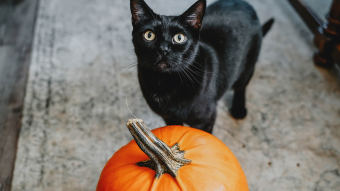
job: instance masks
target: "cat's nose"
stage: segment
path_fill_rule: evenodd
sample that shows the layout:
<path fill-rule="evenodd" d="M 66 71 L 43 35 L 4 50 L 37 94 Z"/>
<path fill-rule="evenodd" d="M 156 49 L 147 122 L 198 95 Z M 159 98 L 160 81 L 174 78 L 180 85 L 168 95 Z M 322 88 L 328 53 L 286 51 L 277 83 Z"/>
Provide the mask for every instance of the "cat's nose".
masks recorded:
<path fill-rule="evenodd" d="M 160 46 L 160 48 L 161 52 L 165 55 L 170 51 L 169 45 L 164 43 L 163 42 Z"/>

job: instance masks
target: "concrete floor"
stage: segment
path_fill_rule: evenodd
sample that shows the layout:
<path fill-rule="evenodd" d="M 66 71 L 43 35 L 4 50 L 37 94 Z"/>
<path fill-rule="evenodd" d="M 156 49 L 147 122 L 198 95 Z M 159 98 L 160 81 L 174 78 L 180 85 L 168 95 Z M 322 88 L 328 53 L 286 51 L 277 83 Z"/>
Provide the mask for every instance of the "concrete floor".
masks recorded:
<path fill-rule="evenodd" d="M 40 0 L 37 24 L 34 39 L 34 47 L 29 76 L 22 129 L 20 137 L 13 183 L 13 191 L 31 190 L 80 191 L 94 190 L 103 165 L 116 150 L 132 139 L 124 123 L 129 119 L 136 116 L 145 120 L 148 126 L 154 128 L 164 125 L 160 118 L 150 111 L 141 94 L 136 76 L 136 68 L 128 67 L 136 63 L 131 40 L 131 31 L 129 1 L 123 0 Z M 313 51 L 312 36 L 304 25 L 285 1 L 259 0 L 250 0 L 256 9 L 262 22 L 274 16 L 276 20 L 273 29 L 265 39 L 255 74 L 248 89 L 247 102 L 249 114 L 245 120 L 235 121 L 228 115 L 224 101 L 220 101 L 217 122 L 213 133 L 229 146 L 238 158 L 243 167 L 252 191 L 278 191 L 297 190 L 336 191 L 340 190 L 340 76 L 337 70 L 328 71 L 314 67 L 311 59 Z M 187 1 L 177 0 L 146 0 L 156 11 L 166 14 L 178 14 L 185 10 L 194 0 Z M 313 6 L 319 8 L 321 15 L 327 11 L 330 0 L 323 4 L 314 0 Z"/>

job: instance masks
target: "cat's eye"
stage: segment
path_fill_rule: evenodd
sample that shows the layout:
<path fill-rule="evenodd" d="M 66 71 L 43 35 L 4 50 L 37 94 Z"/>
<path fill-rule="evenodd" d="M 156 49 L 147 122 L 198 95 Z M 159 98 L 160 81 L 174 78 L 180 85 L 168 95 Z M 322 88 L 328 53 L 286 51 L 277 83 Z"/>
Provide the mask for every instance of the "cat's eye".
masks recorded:
<path fill-rule="evenodd" d="M 154 40 L 156 36 L 155 33 L 150 30 L 147 30 L 144 34 L 144 38 L 148 41 L 153 41 Z"/>
<path fill-rule="evenodd" d="M 174 35 L 173 39 L 173 43 L 180 44 L 184 44 L 182 43 L 186 42 L 187 39 L 185 35 L 181 33 L 177 33 L 179 34 Z"/>

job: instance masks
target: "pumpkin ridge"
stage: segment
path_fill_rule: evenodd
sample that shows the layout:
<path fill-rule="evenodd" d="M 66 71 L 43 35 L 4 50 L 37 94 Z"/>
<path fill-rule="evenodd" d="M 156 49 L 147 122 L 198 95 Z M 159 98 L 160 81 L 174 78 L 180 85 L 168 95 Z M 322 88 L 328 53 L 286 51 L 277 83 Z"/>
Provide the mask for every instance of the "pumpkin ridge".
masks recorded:
<path fill-rule="evenodd" d="M 155 187 L 156 189 L 158 185 L 159 179 L 155 179 L 157 178 L 153 179 L 152 183 L 149 188 L 150 191 L 154 191 L 155 189 Z"/>
<path fill-rule="evenodd" d="M 193 163 L 189 165 L 192 167 L 201 168 L 205 168 L 209 167 L 209 169 L 213 169 L 217 171 L 217 172 L 221 174 L 225 173 L 225 170 L 221 169 L 221 168 L 216 166 L 205 164 L 196 164 L 198 163 L 194 164 Z M 235 168 L 231 170 L 229 168 L 229 171 L 233 171 L 234 169 L 238 169 L 236 168 Z"/>
<path fill-rule="evenodd" d="M 181 184 L 183 184 L 178 178 L 178 177 L 173 178 L 175 179 L 176 183 L 180 189 L 181 191 L 185 191 L 187 190 L 183 188 L 185 188 L 185 186 Z"/>
<path fill-rule="evenodd" d="M 136 179 L 140 176 L 141 176 L 146 172 L 141 171 L 137 173 L 136 172 L 135 176 L 131 177 L 132 179 Z M 133 184 L 129 185 L 132 186 L 133 186 Z"/>
<path fill-rule="evenodd" d="M 110 169 L 113 170 L 118 170 L 119 168 L 126 167 L 131 165 L 132 166 L 136 166 L 136 162 L 134 161 L 128 161 L 130 162 L 124 161 L 125 162 L 118 165 L 116 163 L 113 167 L 111 164 Z M 116 154 L 118 154 L 121 154 L 119 153 L 118 152 L 117 150 L 117 153 L 111 157 L 117 157 Z M 120 150 L 124 149 L 125 148 L 127 147 L 125 146 L 123 147 L 121 147 Z M 128 143 L 129 145 L 132 141 L 129 143 Z M 133 156 L 136 157 L 136 155 Z"/>
<path fill-rule="evenodd" d="M 183 127 L 175 126 L 173 127 L 182 128 L 184 127 L 185 128 L 185 133 L 182 134 L 178 139 L 177 143 L 179 144 L 185 135 L 186 136 L 189 132 L 190 134 L 190 127 L 183 126 Z"/>

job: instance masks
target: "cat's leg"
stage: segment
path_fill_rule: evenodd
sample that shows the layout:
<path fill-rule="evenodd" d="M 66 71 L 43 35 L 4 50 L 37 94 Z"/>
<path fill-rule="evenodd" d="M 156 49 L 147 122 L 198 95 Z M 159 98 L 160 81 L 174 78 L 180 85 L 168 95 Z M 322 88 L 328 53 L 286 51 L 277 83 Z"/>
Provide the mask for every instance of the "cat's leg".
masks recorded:
<path fill-rule="evenodd" d="M 203 130 L 209 133 L 212 133 L 216 118 L 216 112 L 212 115 L 214 116 L 212 116 L 204 122 L 194 125 L 192 126 L 195 128 Z"/>
<path fill-rule="evenodd" d="M 245 63 L 245 69 L 240 75 L 238 79 L 234 84 L 233 87 L 234 93 L 231 106 L 229 110 L 230 114 L 236 119 L 241 119 L 245 118 L 247 114 L 246 103 L 246 88 L 253 75 L 255 66 L 256 63 L 258 58 L 259 52 L 261 46 L 261 42 L 260 37 L 256 36 L 255 36 L 252 41 L 251 45 L 246 56 L 247 59 Z"/>
<path fill-rule="evenodd" d="M 229 110 L 230 114 L 236 119 L 243 119 L 247 114 L 247 110 L 245 106 L 246 99 L 245 96 L 246 91 L 246 87 L 242 87 L 240 88 L 234 89 L 234 93 L 231 106 Z"/>
<path fill-rule="evenodd" d="M 195 128 L 200 129 L 209 133 L 212 133 L 216 118 L 216 108 L 215 110 L 210 113 L 211 114 L 207 113 L 205 116 L 205 117 L 194 120 L 192 120 L 189 122 L 188 123 L 191 127 Z"/>
<path fill-rule="evenodd" d="M 238 81 L 237 80 L 233 87 L 234 93 L 231 106 L 229 110 L 230 114 L 236 119 L 241 119 L 245 118 L 247 114 L 246 101 L 246 88 L 250 80 L 253 75 L 254 71 L 254 67 L 251 67 L 241 75 Z"/>

